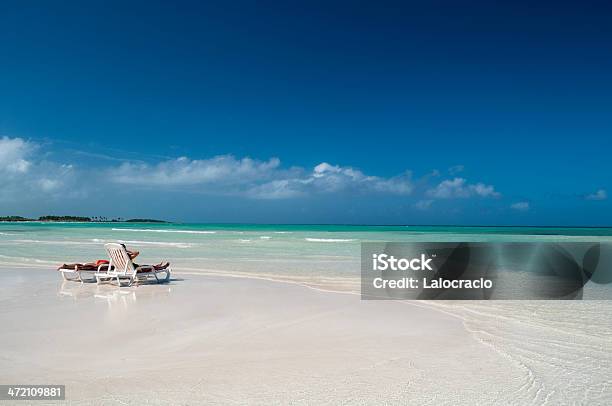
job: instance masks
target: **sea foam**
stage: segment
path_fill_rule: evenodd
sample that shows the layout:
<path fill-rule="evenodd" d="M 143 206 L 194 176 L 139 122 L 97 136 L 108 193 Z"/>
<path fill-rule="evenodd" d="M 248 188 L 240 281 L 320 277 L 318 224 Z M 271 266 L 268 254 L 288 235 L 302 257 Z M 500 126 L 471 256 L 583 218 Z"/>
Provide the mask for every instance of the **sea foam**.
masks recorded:
<path fill-rule="evenodd" d="M 348 242 L 357 241 L 354 239 L 346 239 L 320 238 L 305 238 L 306 241 L 313 242 L 331 242 L 329 243 L 338 242 Z"/>
<path fill-rule="evenodd" d="M 214 231 L 190 230 L 175 230 L 153 229 L 142 229 L 120 228 L 112 228 L 112 231 L 119 231 L 140 232 L 144 232 L 167 233 L 171 233 L 194 234 L 215 234 L 218 232 Z"/>

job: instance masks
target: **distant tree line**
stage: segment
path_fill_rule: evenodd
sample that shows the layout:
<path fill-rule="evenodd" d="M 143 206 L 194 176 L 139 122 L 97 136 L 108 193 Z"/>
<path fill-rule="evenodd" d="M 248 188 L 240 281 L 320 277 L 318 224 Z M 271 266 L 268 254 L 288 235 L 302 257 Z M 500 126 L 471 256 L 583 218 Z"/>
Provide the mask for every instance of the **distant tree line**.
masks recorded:
<path fill-rule="evenodd" d="M 38 221 L 51 221 L 72 222 L 90 222 L 93 220 L 92 219 L 88 217 L 74 216 L 57 216 L 50 215 L 46 216 L 43 216 L 39 217 Z"/>
<path fill-rule="evenodd" d="M 3 216 L 5 217 L 0 217 L 0 221 L 34 221 L 31 219 L 19 216 Z"/>
<path fill-rule="evenodd" d="M 116 218 L 110 218 L 102 216 L 87 217 L 81 216 L 65 216 L 45 215 L 47 216 L 42 216 L 37 219 L 18 216 L 0 216 L 0 221 L 7 222 L 21 222 L 34 221 L 57 222 L 126 222 L 159 223 L 166 223 L 166 221 L 151 219 L 124 219 L 120 217 Z"/>

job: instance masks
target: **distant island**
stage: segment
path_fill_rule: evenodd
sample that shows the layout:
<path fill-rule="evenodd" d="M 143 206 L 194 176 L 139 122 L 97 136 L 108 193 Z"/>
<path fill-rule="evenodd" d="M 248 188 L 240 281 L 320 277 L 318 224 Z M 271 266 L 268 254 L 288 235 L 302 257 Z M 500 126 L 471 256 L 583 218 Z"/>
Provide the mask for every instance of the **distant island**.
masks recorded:
<path fill-rule="evenodd" d="M 63 216 L 47 215 L 36 218 L 28 218 L 20 216 L 0 216 L 0 222 L 31 222 L 35 221 L 44 222 L 121 222 L 144 223 L 167 223 L 167 221 L 154 219 L 138 218 L 132 219 L 114 218 L 110 218 L 97 216 L 93 217 L 75 216 Z"/>

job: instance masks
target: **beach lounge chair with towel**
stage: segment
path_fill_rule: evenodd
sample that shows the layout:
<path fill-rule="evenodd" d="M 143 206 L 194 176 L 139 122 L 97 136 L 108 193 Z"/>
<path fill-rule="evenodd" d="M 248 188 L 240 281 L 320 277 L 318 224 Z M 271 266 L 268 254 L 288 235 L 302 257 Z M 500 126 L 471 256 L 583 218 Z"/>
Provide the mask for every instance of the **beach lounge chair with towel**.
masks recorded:
<path fill-rule="evenodd" d="M 106 272 L 109 266 L 108 261 L 99 260 L 95 263 L 80 263 L 64 264 L 59 267 L 58 270 L 62 275 L 63 279 L 69 281 L 78 281 L 82 283 L 87 282 L 94 282 L 97 280 L 94 274 L 101 274 Z"/>
<path fill-rule="evenodd" d="M 117 243 L 109 243 L 104 245 L 110 259 L 110 269 L 105 272 L 100 272 L 95 274 L 97 283 L 117 281 L 118 286 L 122 286 L 122 280 L 127 280 L 129 287 L 134 283 L 144 282 L 153 279 L 157 282 L 169 282 L 171 271 L 168 263 L 155 265 L 137 265 L 133 263 L 124 245 Z M 157 275 L 161 273 L 166 274 L 163 279 Z"/>

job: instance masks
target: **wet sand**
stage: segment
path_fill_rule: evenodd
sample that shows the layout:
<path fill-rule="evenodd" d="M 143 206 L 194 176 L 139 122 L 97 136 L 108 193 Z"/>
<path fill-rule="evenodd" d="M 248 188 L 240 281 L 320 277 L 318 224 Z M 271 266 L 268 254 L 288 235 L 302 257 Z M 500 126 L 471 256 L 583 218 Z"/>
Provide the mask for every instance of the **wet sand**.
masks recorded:
<path fill-rule="evenodd" d="M 0 269 L 0 384 L 66 384 L 66 400 L 72 404 L 288 404 L 381 404 L 515 404 L 542 403 L 539 393 L 533 393 L 534 372 L 478 334 L 476 320 L 469 325 L 451 309 L 420 303 L 388 301 L 361 301 L 358 295 L 320 291 L 297 285 L 255 279 L 177 274 L 170 284 L 121 288 L 61 281 L 53 270 L 22 269 Z M 602 385 L 603 396 L 579 391 L 576 396 L 588 396 L 591 404 L 599 402 L 610 388 Z M 563 392 L 549 395 L 548 400 L 562 399 Z"/>

